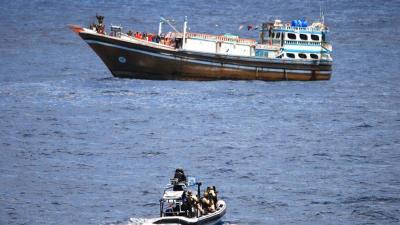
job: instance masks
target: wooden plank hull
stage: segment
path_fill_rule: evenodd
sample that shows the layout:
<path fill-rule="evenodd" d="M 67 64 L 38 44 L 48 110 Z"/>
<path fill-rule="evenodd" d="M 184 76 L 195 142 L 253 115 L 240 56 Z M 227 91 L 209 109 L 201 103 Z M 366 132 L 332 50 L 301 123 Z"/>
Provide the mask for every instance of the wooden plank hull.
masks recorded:
<path fill-rule="evenodd" d="M 251 57 L 233 56 L 164 49 L 145 45 L 107 36 L 83 32 L 78 34 L 83 38 L 102 60 L 114 76 L 125 78 L 161 80 L 255 80 L 277 81 L 280 80 L 298 80 L 302 81 L 317 80 L 329 80 L 331 76 L 332 62 L 314 61 L 300 61 Z"/>

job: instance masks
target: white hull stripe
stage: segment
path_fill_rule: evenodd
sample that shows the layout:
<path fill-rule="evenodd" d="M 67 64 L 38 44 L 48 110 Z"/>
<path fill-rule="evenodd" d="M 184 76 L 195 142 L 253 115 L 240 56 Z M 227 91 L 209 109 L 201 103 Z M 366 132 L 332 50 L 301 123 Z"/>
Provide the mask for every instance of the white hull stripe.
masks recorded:
<path fill-rule="evenodd" d="M 97 44 L 105 46 L 112 47 L 120 49 L 139 53 L 149 55 L 166 59 L 178 61 L 182 61 L 194 63 L 206 65 L 210 65 L 216 67 L 223 67 L 235 69 L 250 70 L 256 71 L 258 68 L 258 71 L 273 72 L 284 72 L 284 69 L 277 69 L 261 67 L 244 66 L 232 64 L 215 63 L 213 62 L 199 60 L 176 57 L 171 54 L 163 53 L 155 53 L 127 47 L 117 45 L 93 40 L 84 40 L 89 44 Z M 308 70 L 286 70 L 287 72 L 296 73 L 309 73 L 312 71 Z M 326 71 L 329 72 L 330 74 L 330 71 Z"/>
<path fill-rule="evenodd" d="M 283 51 L 288 52 L 303 53 L 317 53 L 315 54 L 324 53 L 330 53 L 330 51 L 326 50 L 314 50 L 304 49 L 300 50 L 296 49 L 284 48 Z"/>
<path fill-rule="evenodd" d="M 331 74 L 331 71 L 319 71 L 319 74 Z"/>

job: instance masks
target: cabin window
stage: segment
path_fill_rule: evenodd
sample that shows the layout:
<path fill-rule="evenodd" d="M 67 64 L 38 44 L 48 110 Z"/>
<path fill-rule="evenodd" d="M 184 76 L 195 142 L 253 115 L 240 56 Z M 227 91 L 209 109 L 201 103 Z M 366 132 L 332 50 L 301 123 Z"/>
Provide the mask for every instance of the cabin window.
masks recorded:
<path fill-rule="evenodd" d="M 310 57 L 313 59 L 318 59 L 318 55 L 316 54 L 310 54 Z"/>
<path fill-rule="evenodd" d="M 308 38 L 306 34 L 300 34 L 300 39 L 303 40 L 307 40 Z"/>
<path fill-rule="evenodd" d="M 311 39 L 315 41 L 319 41 L 319 36 L 317 35 L 312 34 L 311 37 Z"/>
<path fill-rule="evenodd" d="M 275 38 L 275 33 L 273 31 L 272 36 L 272 38 Z"/>
<path fill-rule="evenodd" d="M 276 38 L 279 39 L 281 34 L 282 33 L 277 33 Z"/>
<path fill-rule="evenodd" d="M 291 53 L 286 53 L 286 56 L 289 58 L 295 58 L 295 54 Z"/>
<path fill-rule="evenodd" d="M 287 35 L 289 39 L 291 39 L 295 40 L 296 39 L 296 35 L 292 33 L 288 33 Z"/>
<path fill-rule="evenodd" d="M 303 53 L 299 53 L 298 56 L 303 59 L 306 59 L 307 57 L 307 55 Z"/>

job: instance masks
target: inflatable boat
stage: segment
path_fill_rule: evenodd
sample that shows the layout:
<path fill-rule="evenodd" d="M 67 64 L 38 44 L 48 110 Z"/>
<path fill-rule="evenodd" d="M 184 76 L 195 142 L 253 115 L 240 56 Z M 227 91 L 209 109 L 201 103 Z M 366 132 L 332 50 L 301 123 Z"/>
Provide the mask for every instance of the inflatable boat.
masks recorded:
<path fill-rule="evenodd" d="M 171 180 L 164 190 L 163 196 L 160 200 L 160 216 L 157 218 L 150 219 L 146 221 L 145 225 L 156 224 L 172 224 L 195 225 L 211 225 L 218 224 L 226 212 L 227 206 L 225 202 L 217 197 L 217 191 L 215 187 L 207 187 L 202 197 L 201 194 L 201 182 L 196 182 L 194 177 L 189 177 L 188 182 L 183 174 L 184 179 L 180 179 L 179 176 Z M 198 186 L 196 192 L 190 188 Z"/>

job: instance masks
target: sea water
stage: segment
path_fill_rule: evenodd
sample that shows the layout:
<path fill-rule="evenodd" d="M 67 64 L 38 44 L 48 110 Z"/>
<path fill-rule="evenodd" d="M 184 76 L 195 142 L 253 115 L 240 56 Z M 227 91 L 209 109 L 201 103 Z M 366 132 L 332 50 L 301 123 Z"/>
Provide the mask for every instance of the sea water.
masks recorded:
<path fill-rule="evenodd" d="M 0 1 L 0 224 L 140 224 L 158 215 L 158 204 L 163 188 L 177 167 L 183 167 L 187 174 L 195 176 L 206 185 L 215 185 L 229 207 L 223 219 L 225 224 L 400 224 L 400 94 L 399 87 L 400 1 L 323 1 L 326 23 L 330 29 L 329 37 L 334 49 L 333 75 L 330 81 L 304 82 L 219 81 L 209 82 L 155 81 L 120 79 L 114 78 L 93 51 L 76 35 L 67 28 L 67 23 L 86 25 L 93 22 L 96 12 L 104 15 L 107 28 L 112 24 L 122 25 L 125 30 L 157 32 L 160 16 L 173 19 L 177 29 L 181 29 L 184 17 L 188 16 L 190 32 L 229 33 L 258 38 L 258 30 L 237 29 L 242 25 L 255 25 L 277 18 L 287 21 L 304 18 L 310 22 L 320 16 L 320 1 L 259 1 L 216 1 L 202 0 L 180 1 Z"/>

